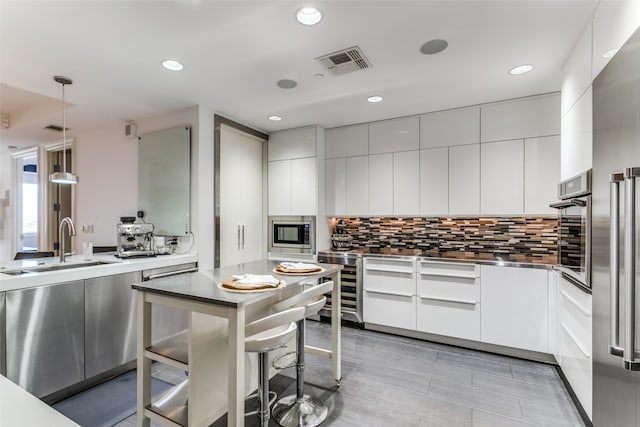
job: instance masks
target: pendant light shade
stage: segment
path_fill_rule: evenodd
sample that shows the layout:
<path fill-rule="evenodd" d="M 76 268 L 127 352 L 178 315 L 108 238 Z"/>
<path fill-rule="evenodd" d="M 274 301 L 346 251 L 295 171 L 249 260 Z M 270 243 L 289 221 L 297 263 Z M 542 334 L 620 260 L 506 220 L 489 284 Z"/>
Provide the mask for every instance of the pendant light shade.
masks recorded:
<path fill-rule="evenodd" d="M 60 76 L 54 76 L 54 81 L 62 85 L 62 96 L 63 136 L 63 166 L 62 171 L 49 174 L 49 181 L 54 183 L 63 184 L 77 184 L 79 180 L 77 176 L 67 171 L 66 164 L 66 126 L 65 103 L 65 85 L 69 85 L 72 84 L 72 80 L 66 77 Z"/>

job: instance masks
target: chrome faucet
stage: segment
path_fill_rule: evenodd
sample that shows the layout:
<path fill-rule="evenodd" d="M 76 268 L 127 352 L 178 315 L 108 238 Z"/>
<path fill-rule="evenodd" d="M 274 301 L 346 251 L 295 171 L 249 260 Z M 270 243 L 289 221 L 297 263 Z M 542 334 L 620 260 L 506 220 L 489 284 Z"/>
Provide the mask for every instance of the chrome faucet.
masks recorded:
<path fill-rule="evenodd" d="M 64 225 L 67 224 L 68 232 L 68 236 L 76 236 L 75 225 L 70 217 L 65 217 L 60 221 L 59 232 L 59 259 L 61 263 L 65 263 L 65 256 L 74 254 L 73 252 L 69 253 L 65 253 L 65 248 L 64 244 L 63 233 Z"/>

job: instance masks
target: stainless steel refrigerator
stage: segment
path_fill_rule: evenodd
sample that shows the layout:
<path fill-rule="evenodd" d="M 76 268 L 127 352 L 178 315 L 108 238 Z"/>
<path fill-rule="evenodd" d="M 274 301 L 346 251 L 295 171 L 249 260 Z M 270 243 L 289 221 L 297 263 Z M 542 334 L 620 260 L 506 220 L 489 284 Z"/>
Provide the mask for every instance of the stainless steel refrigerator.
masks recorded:
<path fill-rule="evenodd" d="M 640 292 L 636 289 L 640 282 L 639 254 L 640 226 L 640 124 L 640 29 L 625 44 L 593 82 L 593 132 L 592 253 L 593 329 L 593 422 L 596 427 L 640 427 L 640 353 Z"/>

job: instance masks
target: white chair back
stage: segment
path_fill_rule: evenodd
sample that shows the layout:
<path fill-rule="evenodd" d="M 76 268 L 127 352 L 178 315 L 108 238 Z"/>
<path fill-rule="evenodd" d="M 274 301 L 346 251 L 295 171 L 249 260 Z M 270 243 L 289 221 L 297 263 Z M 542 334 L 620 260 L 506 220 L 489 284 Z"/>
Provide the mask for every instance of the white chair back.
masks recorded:
<path fill-rule="evenodd" d="M 278 302 L 273 305 L 274 310 L 281 311 L 291 307 L 303 307 L 309 303 L 316 302 L 318 296 L 328 293 L 333 289 L 334 283 L 333 281 L 328 281 L 311 287 L 298 294 L 284 300 Z"/>

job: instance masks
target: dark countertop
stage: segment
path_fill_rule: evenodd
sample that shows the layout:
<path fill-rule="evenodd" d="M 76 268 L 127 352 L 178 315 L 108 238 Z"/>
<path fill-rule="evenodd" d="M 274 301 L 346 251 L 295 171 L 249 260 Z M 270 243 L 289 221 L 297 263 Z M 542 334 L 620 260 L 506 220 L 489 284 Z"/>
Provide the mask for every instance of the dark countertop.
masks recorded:
<path fill-rule="evenodd" d="M 164 277 L 133 284 L 132 288 L 139 291 L 154 293 L 228 307 L 242 307 L 269 298 L 283 299 L 298 292 L 304 283 L 321 277 L 330 275 L 343 269 L 343 265 L 327 264 L 318 264 L 326 270 L 321 273 L 306 275 L 283 275 L 272 272 L 280 261 L 268 260 L 261 260 L 217 269 Z M 248 273 L 260 275 L 268 274 L 285 281 L 287 285 L 282 288 L 270 290 L 265 292 L 249 292 L 245 293 L 225 291 L 217 286 L 224 279 L 234 275 Z"/>
<path fill-rule="evenodd" d="M 424 251 L 417 249 L 367 248 L 355 248 L 348 251 L 339 251 L 331 249 L 319 251 L 319 253 L 338 255 L 343 254 L 370 257 L 392 257 L 415 258 L 427 261 L 468 262 L 490 265 L 518 267 L 540 268 L 551 269 L 557 265 L 557 260 L 556 256 L 528 256 L 513 254 L 487 253 L 477 254 L 478 253 Z"/>

